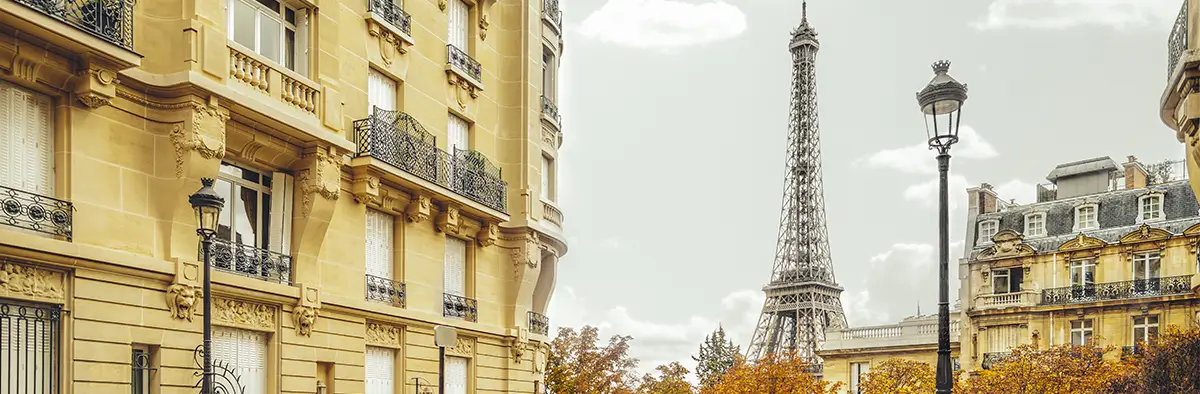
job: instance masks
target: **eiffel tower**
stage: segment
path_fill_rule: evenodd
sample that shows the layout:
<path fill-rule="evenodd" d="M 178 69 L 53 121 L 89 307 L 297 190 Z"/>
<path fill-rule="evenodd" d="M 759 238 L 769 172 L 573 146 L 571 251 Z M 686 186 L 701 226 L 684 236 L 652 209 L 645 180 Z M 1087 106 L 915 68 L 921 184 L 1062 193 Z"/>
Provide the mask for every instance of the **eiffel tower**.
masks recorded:
<path fill-rule="evenodd" d="M 820 45 L 815 31 L 808 23 L 806 1 L 801 24 L 793 30 L 790 45 L 793 61 L 791 103 L 784 193 L 775 259 L 770 280 L 763 288 L 766 298 L 756 330 L 747 349 L 747 358 L 755 362 L 773 353 L 791 353 L 816 364 L 821 363 L 816 353 L 824 343 L 826 329 L 847 327 L 840 299 L 842 288 L 836 283 L 829 249 L 824 206 L 817 104 L 815 62 Z"/>

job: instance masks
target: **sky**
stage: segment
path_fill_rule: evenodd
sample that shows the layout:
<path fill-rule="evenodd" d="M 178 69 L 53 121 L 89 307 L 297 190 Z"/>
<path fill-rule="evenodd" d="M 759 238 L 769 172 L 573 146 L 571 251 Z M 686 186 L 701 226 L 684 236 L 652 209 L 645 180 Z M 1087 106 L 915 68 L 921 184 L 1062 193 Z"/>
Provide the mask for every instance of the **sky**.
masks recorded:
<path fill-rule="evenodd" d="M 548 312 L 553 327 L 599 326 L 602 336 L 632 335 L 631 355 L 639 359 L 642 372 L 675 360 L 692 370 L 699 343 L 720 324 L 744 350 L 752 335 L 764 301 L 761 289 L 771 274 L 782 198 L 791 77 L 790 32 L 801 20 L 801 0 L 562 0 L 565 31 L 559 98 L 565 139 L 560 156 L 560 198 L 570 250 L 559 262 L 557 287 Z M 1102 156 L 1122 162 L 1131 154 L 1148 163 L 1183 158 L 1183 147 L 1158 117 L 1158 103 L 1166 82 L 1166 40 L 1182 0 L 811 0 L 807 14 L 821 41 L 817 73 L 826 208 L 832 257 L 845 311 L 852 326 L 887 324 L 915 314 L 936 312 L 937 175 L 934 154 L 925 147 L 925 127 L 914 96 L 933 76 L 930 64 L 943 58 L 953 61 L 950 73 L 971 89 L 963 114 L 962 141 L 953 147 L 950 182 L 952 262 L 962 256 L 967 188 L 988 181 L 1004 199 L 1026 204 L 1034 199 L 1034 188 L 1056 164 Z"/>

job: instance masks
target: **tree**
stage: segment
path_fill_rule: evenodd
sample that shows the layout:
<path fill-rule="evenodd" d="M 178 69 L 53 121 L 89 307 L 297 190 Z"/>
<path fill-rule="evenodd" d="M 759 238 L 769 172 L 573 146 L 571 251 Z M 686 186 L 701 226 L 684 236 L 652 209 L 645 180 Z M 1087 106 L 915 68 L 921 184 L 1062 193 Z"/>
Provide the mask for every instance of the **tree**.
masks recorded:
<path fill-rule="evenodd" d="M 893 358 L 884 361 L 875 366 L 864 376 L 860 386 L 861 392 L 867 394 L 924 394 L 934 392 L 936 388 L 935 370 L 929 364 L 909 359 Z"/>
<path fill-rule="evenodd" d="M 801 358 L 790 355 L 779 356 L 772 354 L 767 358 L 754 363 L 749 363 L 739 358 L 735 365 L 726 372 L 714 386 L 700 389 L 703 394 L 836 394 L 843 384 L 818 380 L 810 371 L 810 364 Z"/>
<path fill-rule="evenodd" d="M 1200 329 L 1184 330 L 1172 325 L 1161 335 L 1149 343 L 1139 344 L 1139 353 L 1131 359 L 1138 372 L 1128 375 L 1129 379 L 1124 383 L 1123 392 L 1143 394 L 1172 393 L 1200 393 Z"/>
<path fill-rule="evenodd" d="M 694 393 L 693 387 L 686 379 L 689 372 L 684 366 L 677 362 L 672 362 L 667 365 L 661 365 L 655 368 L 659 373 L 659 377 L 655 377 L 650 374 L 644 375 L 638 388 L 638 393 L 645 394 L 690 394 Z"/>
<path fill-rule="evenodd" d="M 1041 350 L 1031 345 L 1022 345 L 1013 349 L 1010 356 L 966 380 L 963 389 L 957 392 L 968 394 L 996 394 L 1016 392 L 1054 394 L 1088 394 L 1121 392 L 1117 387 L 1133 369 L 1129 364 L 1114 358 L 1106 359 L 1102 355 L 1114 349 L 1091 346 L 1075 346 L 1067 344 Z"/>
<path fill-rule="evenodd" d="M 577 333 L 571 328 L 560 328 L 558 335 L 550 344 L 550 351 L 547 360 L 545 385 L 548 393 L 557 394 L 628 394 L 633 393 L 632 385 L 635 381 L 633 369 L 637 366 L 637 360 L 628 356 L 629 344 L 633 337 L 614 335 L 604 347 L 598 347 L 598 328 L 585 326 Z"/>
<path fill-rule="evenodd" d="M 706 337 L 705 342 L 701 344 L 698 357 L 691 357 L 698 363 L 696 372 L 701 387 L 710 387 L 716 384 L 721 376 L 725 374 L 727 370 L 735 365 L 740 353 L 740 347 L 735 346 L 731 341 L 726 339 L 726 333 L 720 325 L 714 332 Z"/>

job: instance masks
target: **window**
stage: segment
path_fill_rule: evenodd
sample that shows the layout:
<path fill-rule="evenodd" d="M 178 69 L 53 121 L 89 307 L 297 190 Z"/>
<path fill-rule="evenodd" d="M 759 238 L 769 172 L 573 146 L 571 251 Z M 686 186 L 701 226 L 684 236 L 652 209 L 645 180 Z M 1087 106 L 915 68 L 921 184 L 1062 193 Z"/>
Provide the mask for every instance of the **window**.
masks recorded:
<path fill-rule="evenodd" d="M 1091 259 L 1086 259 L 1080 260 L 1071 261 L 1069 265 L 1069 272 L 1071 284 L 1073 286 L 1078 286 L 1089 287 L 1095 284 L 1095 261 Z"/>
<path fill-rule="evenodd" d="M 296 8 L 278 0 L 228 0 L 228 35 L 237 43 L 263 56 L 303 75 L 307 76 L 307 67 L 308 45 L 307 41 L 308 21 L 308 10 L 300 8 Z"/>
<path fill-rule="evenodd" d="M 57 379 L 61 375 L 60 358 L 60 311 L 57 306 L 0 303 L 0 310 L 5 311 L 0 316 L 0 366 L 3 366 L 3 387 L 0 387 L 0 393 L 8 394 L 29 393 L 59 393 L 59 386 Z M 21 387 L 23 390 L 10 389 Z"/>
<path fill-rule="evenodd" d="M 555 164 L 554 159 L 546 156 L 542 156 L 541 181 L 541 199 L 549 201 L 554 201 L 556 197 L 555 172 Z"/>
<path fill-rule="evenodd" d="M 445 359 L 445 394 L 466 394 L 468 389 L 469 369 L 469 361 L 467 358 L 448 356 Z"/>
<path fill-rule="evenodd" d="M 366 222 L 366 273 L 369 275 L 394 281 L 393 267 L 394 268 L 393 252 L 394 240 L 393 233 L 395 220 L 393 216 L 374 209 L 367 209 Z"/>
<path fill-rule="evenodd" d="M 0 129 L 0 186 L 5 186 L 27 192 L 53 197 L 53 149 L 52 101 L 49 97 L 26 90 L 5 82 L 0 81 Z"/>
<path fill-rule="evenodd" d="M 979 232 L 977 240 L 977 244 L 991 243 L 993 238 L 998 231 L 998 226 L 999 222 L 996 220 L 988 220 L 979 222 Z"/>
<path fill-rule="evenodd" d="M 1137 316 L 1133 318 L 1134 322 L 1133 339 L 1135 345 L 1142 342 L 1149 342 L 1157 336 L 1159 326 L 1158 315 L 1153 315 L 1151 316 Z"/>
<path fill-rule="evenodd" d="M 268 341 L 266 333 L 225 327 L 213 327 L 213 349 L 212 354 L 214 361 L 218 360 L 228 365 L 240 378 L 240 383 L 245 387 L 244 394 L 266 394 L 268 378 L 267 369 L 267 347 Z"/>
<path fill-rule="evenodd" d="M 467 121 L 452 114 L 449 116 L 448 131 L 448 152 L 453 155 L 459 150 L 466 150 L 470 149 L 469 140 L 470 126 Z"/>
<path fill-rule="evenodd" d="M 1002 269 L 992 271 L 993 285 L 993 294 L 1004 294 L 1018 292 L 1022 290 L 1023 275 L 1024 271 L 1023 268 L 1012 268 L 1010 269 Z"/>
<path fill-rule="evenodd" d="M 1071 336 L 1071 344 L 1077 346 L 1083 346 L 1091 343 L 1093 333 L 1092 320 L 1078 320 L 1070 322 L 1071 326 L 1070 334 Z"/>
<path fill-rule="evenodd" d="M 1097 206 L 1093 204 L 1076 207 L 1075 215 L 1075 231 L 1093 229 L 1099 228 L 1099 224 L 1097 218 Z"/>
<path fill-rule="evenodd" d="M 556 91 L 556 66 L 554 53 L 548 48 L 543 47 L 543 59 L 542 57 L 543 83 L 542 88 L 543 96 L 553 99 L 557 98 Z"/>
<path fill-rule="evenodd" d="M 1164 219 L 1164 216 L 1162 200 L 1162 195 L 1156 194 L 1151 194 L 1139 198 L 1139 222 L 1160 220 Z"/>
<path fill-rule="evenodd" d="M 396 379 L 395 378 L 395 370 L 396 350 L 386 348 L 367 346 L 365 354 L 366 355 L 365 364 L 366 394 L 395 394 Z"/>
<path fill-rule="evenodd" d="M 469 54 L 470 50 L 468 44 L 470 22 L 469 24 L 470 6 L 464 0 L 450 0 L 448 15 L 448 43 Z"/>
<path fill-rule="evenodd" d="M 1160 270 L 1161 256 L 1159 252 L 1148 252 L 1146 253 L 1138 253 L 1134 254 L 1133 263 L 1133 277 L 1135 281 L 1142 281 L 1159 278 Z"/>
<path fill-rule="evenodd" d="M 870 362 L 854 362 L 850 364 L 850 393 L 856 394 L 861 392 L 860 382 L 862 382 L 862 378 L 870 371 Z"/>
<path fill-rule="evenodd" d="M 245 245 L 286 254 L 290 253 L 292 184 L 290 175 L 279 173 L 262 173 L 227 163 L 222 163 L 215 187 L 217 191 L 226 201 L 226 207 L 221 211 L 217 238 L 236 244 Z"/>
<path fill-rule="evenodd" d="M 465 297 L 467 296 L 466 291 L 466 262 L 467 246 L 465 241 L 454 237 L 446 236 L 444 267 L 444 293 Z"/>
<path fill-rule="evenodd" d="M 1030 237 L 1040 237 L 1046 235 L 1045 218 L 1045 213 L 1034 213 L 1025 216 L 1025 236 Z"/>
<path fill-rule="evenodd" d="M 157 369 L 153 364 L 157 362 L 153 360 L 156 348 L 145 345 L 133 345 L 131 357 L 131 394 L 152 394 L 152 385 L 151 376 Z"/>
<path fill-rule="evenodd" d="M 368 77 L 368 97 L 369 105 L 368 110 L 373 114 L 375 107 L 387 111 L 393 111 L 397 110 L 397 97 L 398 85 L 396 81 L 373 69 L 370 69 Z"/>

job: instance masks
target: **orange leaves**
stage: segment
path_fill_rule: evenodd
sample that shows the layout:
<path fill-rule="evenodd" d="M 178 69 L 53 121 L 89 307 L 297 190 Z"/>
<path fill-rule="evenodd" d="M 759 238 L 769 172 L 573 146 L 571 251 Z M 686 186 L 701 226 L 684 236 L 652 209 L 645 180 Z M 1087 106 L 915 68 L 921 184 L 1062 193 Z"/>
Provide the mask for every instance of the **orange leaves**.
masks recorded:
<path fill-rule="evenodd" d="M 638 389 L 638 393 L 651 394 L 692 394 L 694 390 L 690 383 L 686 381 L 689 371 L 678 362 L 673 362 L 667 365 L 660 365 L 655 369 L 660 375 L 658 378 L 648 374 L 644 376 Z"/>
<path fill-rule="evenodd" d="M 837 393 L 842 384 L 819 381 L 809 372 L 810 365 L 802 359 L 788 356 L 774 357 L 751 364 L 741 360 L 731 367 L 715 386 L 701 390 L 702 394 L 828 394 Z"/>
<path fill-rule="evenodd" d="M 617 394 L 632 393 L 633 369 L 638 362 L 628 355 L 629 341 L 633 338 L 626 336 L 613 336 L 605 347 L 597 346 L 598 328 L 585 326 L 577 333 L 571 328 L 561 328 L 558 335 L 552 342 L 546 369 L 546 386 L 549 393 L 558 394 Z"/>
<path fill-rule="evenodd" d="M 982 370 L 967 379 L 961 392 L 971 394 L 996 394 L 1016 392 L 1031 392 L 1051 394 L 1087 394 L 1113 392 L 1113 387 L 1132 371 L 1131 366 L 1115 357 L 1104 358 L 1105 352 L 1114 352 L 1114 348 L 1100 348 L 1093 346 L 1082 346 L 1062 345 L 1043 350 L 1030 345 L 1023 345 L 1012 349 L 1011 355 L 994 365 L 988 370 Z"/>
<path fill-rule="evenodd" d="M 934 392 L 936 387 L 935 378 L 935 371 L 933 367 L 925 363 L 908 359 L 893 358 L 886 360 L 873 368 L 863 378 L 860 389 L 863 394 L 925 394 Z"/>

